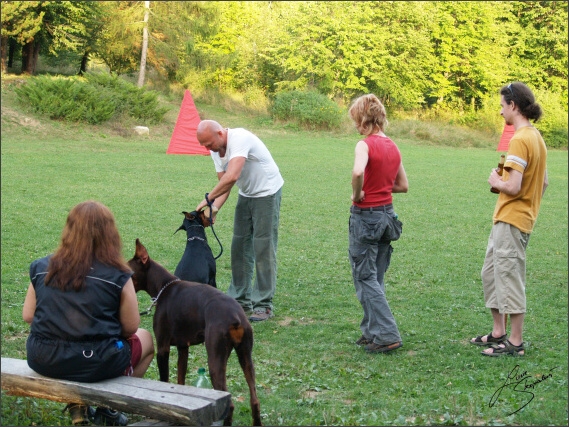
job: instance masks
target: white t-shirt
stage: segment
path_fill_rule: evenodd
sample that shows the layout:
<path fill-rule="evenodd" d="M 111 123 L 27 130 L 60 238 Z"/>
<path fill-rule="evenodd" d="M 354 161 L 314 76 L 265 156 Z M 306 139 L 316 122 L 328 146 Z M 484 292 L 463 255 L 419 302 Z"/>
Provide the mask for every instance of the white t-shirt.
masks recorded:
<path fill-rule="evenodd" d="M 278 167 L 274 161 L 269 151 L 262 141 L 255 135 L 246 129 L 240 128 L 228 129 L 226 153 L 224 157 L 220 157 L 219 153 L 214 152 L 210 152 L 215 166 L 216 172 L 225 172 L 228 164 L 231 159 L 237 157 L 245 157 L 246 161 L 236 184 L 239 189 L 239 194 L 243 196 L 256 198 L 269 196 L 276 193 L 282 186 L 284 182 Z"/>

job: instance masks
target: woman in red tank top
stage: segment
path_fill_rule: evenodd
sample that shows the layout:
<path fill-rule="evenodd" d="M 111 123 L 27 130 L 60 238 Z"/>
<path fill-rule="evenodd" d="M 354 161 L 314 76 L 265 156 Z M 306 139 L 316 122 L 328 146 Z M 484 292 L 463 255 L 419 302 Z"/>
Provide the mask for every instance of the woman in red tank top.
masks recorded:
<path fill-rule="evenodd" d="M 393 210 L 392 193 L 405 193 L 408 189 L 408 182 L 398 147 L 384 132 L 387 123 L 385 107 L 375 95 L 369 94 L 356 99 L 350 108 L 349 113 L 359 132 L 366 137 L 356 144 L 354 166 L 352 174 L 352 204 L 349 226 L 349 252 L 356 294 L 365 314 L 359 326 L 363 335 L 355 342 L 365 347 L 366 351 L 372 353 L 380 353 L 392 351 L 402 346 L 402 340 L 385 295 L 384 275 L 389 265 L 392 251 L 391 242 L 399 238 L 402 231 L 402 224 Z"/>

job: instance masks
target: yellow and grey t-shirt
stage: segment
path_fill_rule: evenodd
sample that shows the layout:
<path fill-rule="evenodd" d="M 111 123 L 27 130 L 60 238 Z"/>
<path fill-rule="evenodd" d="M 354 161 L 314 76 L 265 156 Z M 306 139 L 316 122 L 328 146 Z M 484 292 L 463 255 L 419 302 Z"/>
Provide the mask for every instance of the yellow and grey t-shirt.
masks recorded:
<path fill-rule="evenodd" d="M 531 126 L 527 126 L 517 129 L 509 144 L 509 148 L 504 166 L 503 181 L 509 180 L 509 170 L 513 169 L 523 174 L 520 192 L 514 197 L 500 192 L 493 216 L 494 223 L 503 222 L 513 225 L 525 233 L 531 233 L 535 224 L 539 211 L 541 201 L 546 170 L 547 149 L 544 141 L 538 130 Z"/>

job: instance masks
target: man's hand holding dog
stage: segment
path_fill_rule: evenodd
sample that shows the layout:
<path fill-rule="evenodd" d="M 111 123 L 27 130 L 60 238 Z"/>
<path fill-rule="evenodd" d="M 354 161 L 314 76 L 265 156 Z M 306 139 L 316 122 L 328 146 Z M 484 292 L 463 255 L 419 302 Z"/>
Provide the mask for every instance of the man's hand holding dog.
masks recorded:
<path fill-rule="evenodd" d="M 205 217 L 205 218 L 209 223 L 209 225 L 211 225 L 216 222 L 215 221 L 216 216 L 219 210 L 216 206 L 212 204 L 210 210 L 210 206 L 206 206 L 203 210 Z"/>

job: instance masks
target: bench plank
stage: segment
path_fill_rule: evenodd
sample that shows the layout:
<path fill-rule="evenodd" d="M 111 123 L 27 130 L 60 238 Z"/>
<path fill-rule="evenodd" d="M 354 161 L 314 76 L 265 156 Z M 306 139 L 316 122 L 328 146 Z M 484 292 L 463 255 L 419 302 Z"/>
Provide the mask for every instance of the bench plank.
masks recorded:
<path fill-rule="evenodd" d="M 93 383 L 86 383 L 49 378 L 41 375 L 32 370 L 24 360 L 1 357 L 1 386 L 8 394 L 33 397 L 68 403 L 80 403 L 97 406 L 107 406 L 123 412 L 141 415 L 159 420 L 177 423 L 174 425 L 211 425 L 214 421 L 222 419 L 230 407 L 231 393 L 209 389 L 205 389 L 133 377 L 120 377 Z"/>
<path fill-rule="evenodd" d="M 129 424 L 130 427 L 141 426 L 158 426 L 162 427 L 167 426 L 175 426 L 175 424 L 170 423 L 162 421 L 150 419 L 147 418 L 139 422 L 133 423 L 134 424 Z"/>

